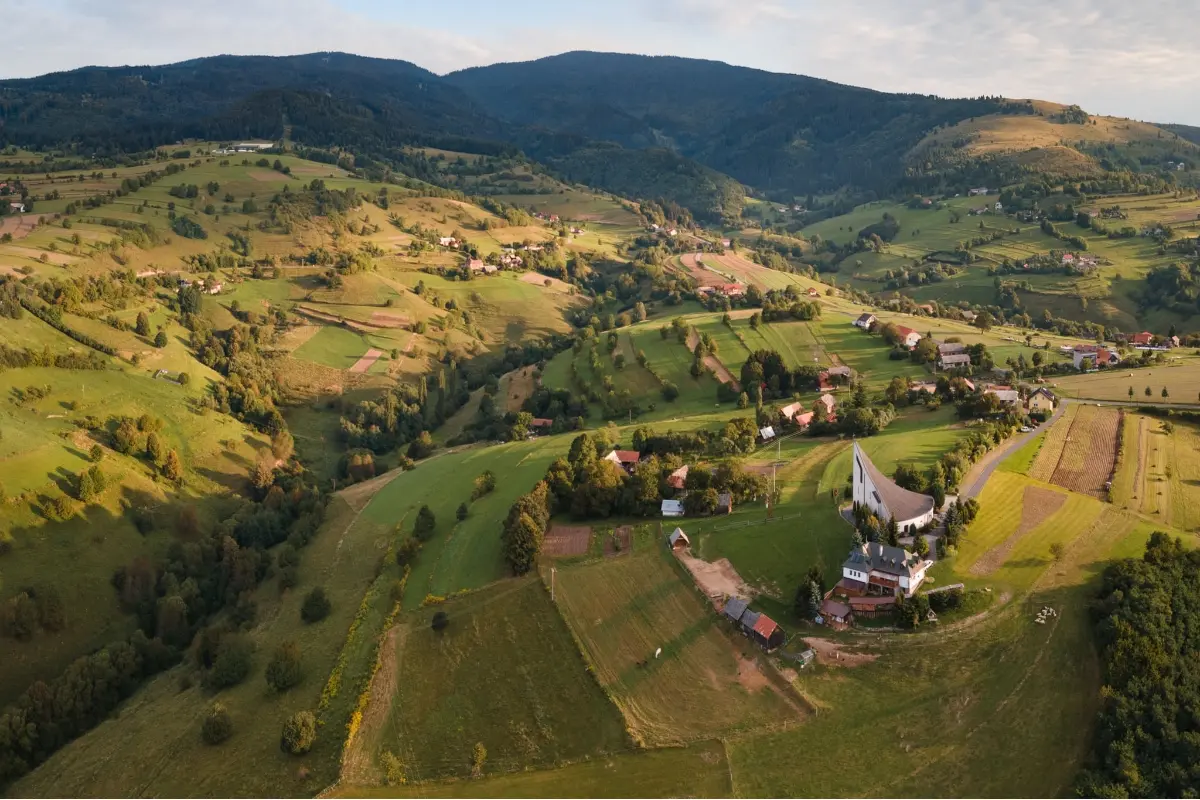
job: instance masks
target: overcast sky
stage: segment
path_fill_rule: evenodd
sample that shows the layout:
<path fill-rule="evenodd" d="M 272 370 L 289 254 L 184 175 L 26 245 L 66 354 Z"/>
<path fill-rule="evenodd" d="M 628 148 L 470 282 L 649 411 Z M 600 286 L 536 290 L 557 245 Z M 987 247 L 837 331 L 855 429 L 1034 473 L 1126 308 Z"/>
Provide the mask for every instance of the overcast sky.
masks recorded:
<path fill-rule="evenodd" d="M 407 60 L 439 73 L 500 61 L 524 60 L 579 49 L 708 58 L 775 71 L 798 73 L 876 89 L 967 96 L 994 94 L 1078 103 L 1090 112 L 1200 125 L 1200 18 L 1190 0 L 743 0 L 603 0 L 596 2 L 461 0 L 239 0 L 229 3 L 181 4 L 149 0 L 0 0 L 4 46 L 0 77 L 25 77 L 88 65 L 157 64 L 222 53 L 279 55 L 331 50 Z"/>

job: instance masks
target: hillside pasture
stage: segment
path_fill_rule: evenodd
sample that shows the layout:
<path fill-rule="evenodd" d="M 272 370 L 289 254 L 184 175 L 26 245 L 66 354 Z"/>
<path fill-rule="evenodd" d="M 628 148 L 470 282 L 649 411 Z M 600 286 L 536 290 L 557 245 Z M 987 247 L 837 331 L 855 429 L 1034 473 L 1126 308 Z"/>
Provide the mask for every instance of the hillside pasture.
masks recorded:
<path fill-rule="evenodd" d="M 480 742 L 488 751 L 483 775 L 512 773 L 533 767 L 549 767 L 630 748 L 620 715 L 588 672 L 546 589 L 536 577 L 501 582 L 471 595 L 405 615 L 394 637 L 393 652 L 386 653 L 384 671 L 395 670 L 391 696 L 372 697 L 391 708 L 377 738 L 366 731 L 358 746 L 377 753 L 390 752 L 402 757 L 410 782 L 472 775 L 473 748 Z M 446 612 L 450 623 L 442 632 L 431 630 L 429 620 L 436 609 Z"/>
<path fill-rule="evenodd" d="M 619 558 L 558 569 L 557 596 L 560 610 L 577 637 L 597 678 L 625 716 L 626 724 L 636 740 L 648 745 L 671 745 L 754 728 L 799 722 L 802 714 L 796 701 L 777 687 L 759 664 L 755 648 L 738 634 L 729 635 L 715 611 L 667 560 L 671 557 L 655 548 Z M 656 648 L 662 648 L 662 656 L 655 658 Z"/>
<path fill-rule="evenodd" d="M 1200 360 L 1191 356 L 1172 356 L 1167 364 L 1135 369 L 1117 367 L 1090 373 L 1055 378 L 1055 391 L 1066 396 L 1089 400 L 1105 400 L 1118 402 L 1175 403 L 1193 405 L 1200 401 Z M 1168 392 L 1168 398 L 1161 397 L 1164 387 Z M 1133 388 L 1133 397 L 1129 395 L 1129 388 Z M 1151 390 L 1148 396 L 1145 391 L 1147 387 Z"/>

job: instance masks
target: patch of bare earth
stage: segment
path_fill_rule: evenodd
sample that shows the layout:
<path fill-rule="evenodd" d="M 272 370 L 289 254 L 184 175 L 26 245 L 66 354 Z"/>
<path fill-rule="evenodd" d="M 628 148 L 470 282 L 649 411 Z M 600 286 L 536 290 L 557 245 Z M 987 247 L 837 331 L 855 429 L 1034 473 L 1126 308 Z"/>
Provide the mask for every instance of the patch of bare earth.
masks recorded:
<path fill-rule="evenodd" d="M 1066 500 L 1067 495 L 1039 487 L 1027 486 L 1023 494 L 1021 522 L 1016 530 L 1001 543 L 990 549 L 970 567 L 969 573 L 975 576 L 983 576 L 992 573 L 1002 565 L 1018 541 L 1025 535 L 1038 527 L 1057 511 Z"/>
<path fill-rule="evenodd" d="M 712 372 L 719 382 L 731 384 L 737 392 L 741 390 L 740 384 L 717 356 L 709 355 L 703 359 L 704 365 Z M 693 329 L 689 331 L 686 342 L 688 349 L 694 353 L 700 342 L 699 334 Z"/>
<path fill-rule="evenodd" d="M 383 351 L 373 348 L 369 348 L 366 352 L 355 364 L 351 366 L 349 371 L 353 373 L 366 373 L 375 362 L 383 355 Z"/>
<path fill-rule="evenodd" d="M 14 241 L 29 235 L 35 228 L 37 220 L 40 218 L 41 214 L 26 214 L 22 215 L 11 215 L 0 218 L 0 235 L 11 234 Z"/>
<path fill-rule="evenodd" d="M 694 556 L 687 550 L 674 550 L 676 556 L 692 575 L 697 584 L 708 597 L 715 601 L 731 596 L 751 597 L 754 591 L 741 577 L 728 559 L 723 558 L 713 562 L 708 562 Z"/>
<path fill-rule="evenodd" d="M 379 327 L 388 328 L 396 328 L 405 326 L 411 321 L 407 316 L 403 315 L 390 314 L 382 312 L 373 312 L 370 319 L 371 324 Z"/>
<path fill-rule="evenodd" d="M 740 685 L 748 691 L 755 692 L 771 686 L 770 681 L 763 673 L 754 659 L 740 658 L 738 664 L 737 679 Z"/>
<path fill-rule="evenodd" d="M 817 637 L 807 637 L 802 640 L 816 653 L 818 662 L 826 666 L 838 666 L 853 667 L 872 662 L 880 656 L 875 653 L 868 653 L 854 650 L 841 643 Z"/>
<path fill-rule="evenodd" d="M 374 478 L 354 484 L 340 491 L 339 495 L 351 508 L 357 512 L 361 511 L 375 494 L 399 474 L 399 470 L 392 470 Z"/>
<path fill-rule="evenodd" d="M 554 525 L 546 534 L 543 541 L 542 554 L 551 557 L 568 557 L 586 554 L 590 545 L 591 533 L 591 526 L 570 526 Z"/>
<path fill-rule="evenodd" d="M 604 555 L 610 557 L 621 555 L 631 551 L 633 527 L 629 526 L 620 526 L 611 532 L 611 534 L 605 538 L 604 545 Z"/>
<path fill-rule="evenodd" d="M 560 292 L 566 293 L 570 291 L 570 285 L 561 280 L 554 278 L 535 272 L 526 272 L 520 276 L 519 280 L 525 283 L 546 288 L 553 289 Z"/>

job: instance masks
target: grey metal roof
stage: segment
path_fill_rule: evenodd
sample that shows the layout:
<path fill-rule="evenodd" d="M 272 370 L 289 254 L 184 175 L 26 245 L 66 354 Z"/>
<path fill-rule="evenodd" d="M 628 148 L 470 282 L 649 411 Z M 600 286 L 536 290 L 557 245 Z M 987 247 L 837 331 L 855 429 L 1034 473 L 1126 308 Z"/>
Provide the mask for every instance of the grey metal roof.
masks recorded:
<path fill-rule="evenodd" d="M 726 602 L 722 613 L 728 618 L 735 622 L 739 622 L 748 607 L 748 601 L 737 597 L 731 597 Z"/>
<path fill-rule="evenodd" d="M 876 571 L 899 576 L 911 576 L 913 569 L 921 564 L 923 560 L 918 556 L 901 548 L 893 547 L 876 542 L 867 542 L 859 548 L 852 551 L 842 566 L 864 572 Z"/>
<path fill-rule="evenodd" d="M 748 631 L 753 629 L 754 625 L 758 622 L 761 612 L 752 611 L 747 609 L 742 615 L 741 618 L 740 623 L 744 629 Z"/>
<path fill-rule="evenodd" d="M 933 497 L 908 490 L 898 486 L 895 482 L 881 473 L 862 450 L 856 441 L 854 447 L 854 456 L 875 487 L 877 497 L 891 514 L 899 521 L 910 520 L 930 512 L 933 508 Z"/>

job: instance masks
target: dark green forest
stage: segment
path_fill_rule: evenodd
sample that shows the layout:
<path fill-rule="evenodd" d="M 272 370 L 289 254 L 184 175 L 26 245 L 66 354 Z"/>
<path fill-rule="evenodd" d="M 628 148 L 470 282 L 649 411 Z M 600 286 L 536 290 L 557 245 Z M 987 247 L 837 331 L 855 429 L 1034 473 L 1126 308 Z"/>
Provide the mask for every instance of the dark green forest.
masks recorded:
<path fill-rule="evenodd" d="M 1129 559 L 1110 565 L 1103 575 L 1101 593 L 1091 609 L 1103 668 L 1102 707 L 1097 724 L 1092 761 L 1079 780 L 1078 791 L 1085 796 L 1110 797 L 1195 797 L 1200 790 L 1200 661 L 1200 552 L 1184 550 L 1180 541 L 1160 532 L 1151 535 L 1142 560 Z"/>

